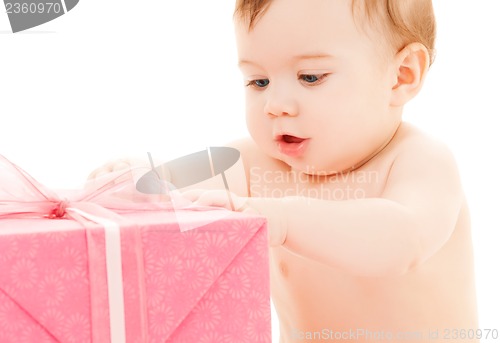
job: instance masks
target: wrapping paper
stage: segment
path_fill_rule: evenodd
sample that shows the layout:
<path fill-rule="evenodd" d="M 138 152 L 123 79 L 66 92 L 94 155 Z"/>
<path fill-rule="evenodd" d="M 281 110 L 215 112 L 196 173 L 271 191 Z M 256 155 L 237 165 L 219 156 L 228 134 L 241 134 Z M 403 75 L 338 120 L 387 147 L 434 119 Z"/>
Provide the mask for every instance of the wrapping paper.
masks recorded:
<path fill-rule="evenodd" d="M 0 202 L 0 250 L 0 342 L 112 342 L 111 326 L 120 318 L 110 316 L 111 297 L 123 298 L 124 308 L 122 312 L 127 342 L 270 342 L 270 296 L 266 223 L 265 218 L 217 209 L 194 210 L 190 209 L 172 211 L 150 207 L 146 210 L 140 206 L 134 210 L 132 205 L 119 214 L 92 203 L 61 200 L 52 194 L 50 198 L 39 200 L 35 196 L 27 201 L 18 198 Z M 104 219 L 119 226 L 119 252 L 122 268 L 121 290 L 111 281 L 107 251 L 110 246 L 103 223 L 86 217 L 82 213 Z M 195 229 L 181 233 L 179 223 L 184 223 Z M 15 212 L 21 202 L 23 210 Z M 9 192 L 16 189 L 11 182 Z"/>

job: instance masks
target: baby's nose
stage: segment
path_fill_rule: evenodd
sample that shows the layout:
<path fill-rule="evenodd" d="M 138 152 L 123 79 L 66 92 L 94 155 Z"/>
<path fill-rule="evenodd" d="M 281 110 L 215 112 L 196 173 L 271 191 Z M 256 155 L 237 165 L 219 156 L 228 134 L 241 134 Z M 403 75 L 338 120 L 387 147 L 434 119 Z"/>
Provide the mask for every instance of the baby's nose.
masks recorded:
<path fill-rule="evenodd" d="M 289 116 L 293 117 L 298 115 L 298 111 L 295 99 L 284 97 L 270 97 L 266 104 L 265 112 L 269 115 L 274 117 Z"/>
<path fill-rule="evenodd" d="M 283 90 L 279 90 L 273 89 L 268 94 L 268 96 L 265 109 L 265 113 L 271 116 L 277 117 L 284 116 L 294 116 L 298 115 L 298 107 L 296 98 L 292 94 L 291 92 Z"/>

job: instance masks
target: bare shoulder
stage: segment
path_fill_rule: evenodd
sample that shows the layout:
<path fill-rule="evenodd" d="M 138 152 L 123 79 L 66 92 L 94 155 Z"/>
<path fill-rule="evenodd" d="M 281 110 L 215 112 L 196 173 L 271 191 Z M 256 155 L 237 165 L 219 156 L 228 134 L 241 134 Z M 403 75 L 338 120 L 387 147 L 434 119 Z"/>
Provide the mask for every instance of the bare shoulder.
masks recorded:
<path fill-rule="evenodd" d="M 440 140 L 427 134 L 412 126 L 405 124 L 400 130 L 395 138 L 392 157 L 392 166 L 388 176 L 386 192 L 390 193 L 395 192 L 399 193 L 406 188 L 411 188 L 421 191 L 428 189 L 430 193 L 454 193 L 457 197 L 461 192 L 461 183 L 457 165 L 452 152 L 448 146 Z"/>
<path fill-rule="evenodd" d="M 394 162 L 402 164 L 404 163 L 411 167 L 415 167 L 419 166 L 431 169 L 447 167 L 448 168 L 456 169 L 456 163 L 452 152 L 448 146 L 442 141 L 435 137 L 429 135 L 417 128 L 408 124 L 403 124 L 396 138 L 397 139 L 394 157 Z"/>

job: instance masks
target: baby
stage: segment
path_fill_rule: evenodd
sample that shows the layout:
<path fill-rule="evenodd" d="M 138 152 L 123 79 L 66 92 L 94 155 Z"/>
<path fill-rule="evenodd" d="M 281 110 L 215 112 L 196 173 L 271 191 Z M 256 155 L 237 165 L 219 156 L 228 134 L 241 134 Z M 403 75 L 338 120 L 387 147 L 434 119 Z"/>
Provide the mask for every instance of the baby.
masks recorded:
<path fill-rule="evenodd" d="M 235 15 L 236 36 L 240 67 L 245 79 L 247 124 L 251 137 L 231 144 L 241 152 L 247 175 L 249 197 L 240 193 L 246 204 L 240 210 L 251 208 L 267 217 L 269 224 L 272 297 L 280 320 L 280 342 L 387 341 L 478 342 L 472 244 L 468 209 L 452 154 L 443 144 L 402 121 L 403 106 L 420 91 L 432 60 L 435 32 L 434 18 L 431 0 L 238 0 Z M 190 192 L 191 197 L 200 204 L 229 206 L 225 192 Z"/>
<path fill-rule="evenodd" d="M 453 157 L 444 145 L 402 121 L 403 107 L 421 88 L 433 56 L 435 25 L 431 0 L 238 0 L 235 16 L 239 65 L 245 78 L 247 123 L 251 138 L 232 145 L 241 151 L 247 171 L 250 197 L 246 204 L 269 218 L 272 286 L 272 296 L 280 321 L 281 342 L 310 341 L 369 341 L 378 340 L 409 341 L 476 341 L 472 330 L 477 327 L 472 248 L 468 210 Z M 205 202 L 217 202 L 207 193 Z"/>

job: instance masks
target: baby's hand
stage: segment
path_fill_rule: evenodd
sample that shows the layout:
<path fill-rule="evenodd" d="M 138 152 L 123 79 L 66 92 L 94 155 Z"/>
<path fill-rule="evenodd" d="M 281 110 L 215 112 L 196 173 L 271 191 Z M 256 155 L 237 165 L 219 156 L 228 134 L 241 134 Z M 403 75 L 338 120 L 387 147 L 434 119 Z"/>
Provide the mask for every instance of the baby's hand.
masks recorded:
<path fill-rule="evenodd" d="M 126 158 L 124 159 L 118 159 L 110 161 L 101 166 L 90 173 L 87 179 L 89 181 L 94 180 L 107 174 L 115 172 L 122 171 L 130 170 L 135 167 L 148 167 L 149 165 L 147 161 L 138 159 Z"/>
<path fill-rule="evenodd" d="M 230 191 L 224 190 L 214 190 L 192 189 L 181 193 L 182 197 L 192 202 L 196 206 L 205 206 L 222 207 L 233 211 L 257 214 L 257 211 L 254 210 L 247 205 L 247 198 L 238 196 Z"/>
<path fill-rule="evenodd" d="M 122 159 L 118 159 L 110 161 L 106 163 L 89 174 L 85 187 L 87 189 L 97 187 L 112 181 L 116 183 L 124 180 L 133 179 L 133 175 L 132 171 L 135 169 L 140 169 L 151 168 L 149 163 L 145 160 L 129 158 Z"/>
<path fill-rule="evenodd" d="M 257 214 L 264 215 L 265 211 L 259 211 L 250 206 L 250 202 L 256 206 L 268 209 L 269 214 L 267 215 L 269 244 L 272 247 L 277 246 L 281 246 L 284 242 L 286 238 L 286 223 L 281 202 L 281 199 L 269 199 L 241 197 L 225 190 L 204 190 L 197 189 L 184 192 L 180 196 L 191 201 L 198 206 L 211 206 L 222 207 L 230 210 L 252 214 Z"/>

